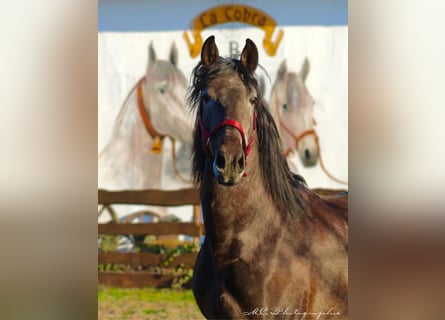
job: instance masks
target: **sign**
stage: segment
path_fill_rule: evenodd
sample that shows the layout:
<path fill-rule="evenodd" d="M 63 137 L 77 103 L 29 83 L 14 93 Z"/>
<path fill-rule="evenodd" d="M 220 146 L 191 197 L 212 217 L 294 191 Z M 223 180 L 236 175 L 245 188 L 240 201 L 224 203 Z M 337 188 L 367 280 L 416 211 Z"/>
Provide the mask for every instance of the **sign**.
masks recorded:
<path fill-rule="evenodd" d="M 282 29 L 279 29 L 275 40 L 273 42 L 272 37 L 277 25 L 275 20 L 269 15 L 263 11 L 256 8 L 244 5 L 230 4 L 225 4 L 208 9 L 194 17 L 191 23 L 191 31 L 194 42 L 190 39 L 188 32 L 184 31 L 183 36 L 187 44 L 191 57 L 194 58 L 199 55 L 203 42 L 200 32 L 205 29 L 219 24 L 239 22 L 255 26 L 264 30 L 265 34 L 263 41 L 263 46 L 266 53 L 270 56 L 274 56 L 281 41 L 284 33 Z"/>

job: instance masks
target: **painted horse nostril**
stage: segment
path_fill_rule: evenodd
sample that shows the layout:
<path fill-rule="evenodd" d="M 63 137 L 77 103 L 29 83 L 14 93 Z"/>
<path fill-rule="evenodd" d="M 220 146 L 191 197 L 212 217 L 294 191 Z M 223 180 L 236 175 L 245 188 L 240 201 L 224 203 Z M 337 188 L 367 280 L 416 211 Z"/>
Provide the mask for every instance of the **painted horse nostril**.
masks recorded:
<path fill-rule="evenodd" d="M 305 149 L 304 154 L 305 152 L 305 159 L 309 160 L 310 158 L 310 153 L 308 149 Z"/>

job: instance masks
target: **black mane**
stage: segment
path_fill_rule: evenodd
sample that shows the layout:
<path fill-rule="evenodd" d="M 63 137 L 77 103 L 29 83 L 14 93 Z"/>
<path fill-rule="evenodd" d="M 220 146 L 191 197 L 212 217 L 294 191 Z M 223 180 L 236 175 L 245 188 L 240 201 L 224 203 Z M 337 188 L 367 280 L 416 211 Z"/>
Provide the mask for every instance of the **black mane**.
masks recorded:
<path fill-rule="evenodd" d="M 192 171 L 196 183 L 201 183 L 205 162 L 206 155 L 204 151 L 201 130 L 198 123 L 201 113 L 201 91 L 206 88 L 211 80 L 223 75 L 231 74 L 237 72 L 247 88 L 253 87 L 257 93 L 257 98 L 255 104 L 255 109 L 257 114 L 256 123 L 258 140 L 255 142 L 258 146 L 259 158 L 262 175 L 266 190 L 269 192 L 274 202 L 282 212 L 288 212 L 293 215 L 297 215 L 301 211 L 305 210 L 305 206 L 298 195 L 299 190 L 306 188 L 306 182 L 302 176 L 292 173 L 289 168 L 283 152 L 282 143 L 275 123 L 271 114 L 267 109 L 265 102 L 258 87 L 258 82 L 250 73 L 246 67 L 237 59 L 225 59 L 221 58 L 209 67 L 204 66 L 201 61 L 195 68 L 192 73 L 192 86 L 188 98 L 192 109 L 197 109 L 197 115 L 193 135 L 194 140 L 193 151 L 193 167 Z"/>

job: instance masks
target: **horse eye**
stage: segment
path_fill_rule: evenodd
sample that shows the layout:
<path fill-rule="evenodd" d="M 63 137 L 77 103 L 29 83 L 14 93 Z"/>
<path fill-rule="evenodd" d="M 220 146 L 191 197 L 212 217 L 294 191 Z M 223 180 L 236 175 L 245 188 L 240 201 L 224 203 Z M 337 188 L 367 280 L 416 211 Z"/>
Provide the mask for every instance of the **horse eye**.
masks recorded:
<path fill-rule="evenodd" d="M 282 108 L 285 112 L 288 108 L 287 104 L 283 104 L 282 107 Z"/>
<path fill-rule="evenodd" d="M 164 88 L 160 88 L 159 91 L 161 94 L 165 93 L 165 89 Z"/>
<path fill-rule="evenodd" d="M 201 96 L 204 102 L 205 103 L 209 102 L 210 98 L 210 97 L 207 93 L 203 93 Z"/>
<path fill-rule="evenodd" d="M 250 103 L 253 104 L 255 104 L 257 100 L 257 97 L 253 97 L 255 98 L 250 99 Z"/>

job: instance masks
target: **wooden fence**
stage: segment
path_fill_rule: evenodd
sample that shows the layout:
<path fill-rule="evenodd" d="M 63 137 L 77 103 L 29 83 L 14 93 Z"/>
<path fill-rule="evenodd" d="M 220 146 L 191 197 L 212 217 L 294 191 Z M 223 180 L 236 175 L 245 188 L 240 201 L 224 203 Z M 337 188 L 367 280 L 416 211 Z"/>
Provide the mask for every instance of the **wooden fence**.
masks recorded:
<path fill-rule="evenodd" d="M 200 222 L 199 205 L 199 195 L 195 189 L 183 189 L 171 191 L 150 190 L 136 191 L 112 191 L 98 190 L 99 215 L 107 210 L 113 218 L 113 223 L 98 224 L 98 234 L 111 236 L 130 235 L 142 239 L 149 235 L 160 237 L 170 235 L 176 236 L 180 234 L 194 237 L 195 244 L 203 234 L 203 227 Z M 99 271 L 98 276 L 99 284 L 117 287 L 170 287 L 182 274 L 174 271 L 179 265 L 185 265 L 191 269 L 194 265 L 198 253 L 184 253 L 173 257 L 168 255 L 148 252 L 131 252 L 127 253 L 113 252 L 99 252 L 98 261 L 99 265 L 120 266 L 126 266 L 125 271 Z M 166 206 L 172 206 L 193 205 L 193 222 L 173 222 L 139 223 L 118 222 L 117 216 L 112 206 L 114 204 L 132 204 Z M 326 195 L 336 194 L 346 190 L 313 189 L 318 193 Z M 143 210 L 133 214 L 131 217 L 141 217 L 147 214 L 156 215 L 148 211 Z M 163 267 L 167 260 L 168 269 Z M 157 272 L 152 271 L 157 268 Z"/>
<path fill-rule="evenodd" d="M 170 235 L 185 235 L 193 237 L 195 243 L 199 241 L 199 237 L 203 235 L 203 228 L 199 216 L 199 195 L 195 189 L 183 189 L 171 191 L 149 190 L 135 191 L 137 190 L 116 191 L 98 190 L 99 215 L 106 210 L 111 214 L 113 222 L 104 224 L 98 224 L 98 234 L 111 236 L 126 235 L 132 235 L 141 239 L 148 235 L 159 237 Z M 99 284 L 117 287 L 170 287 L 174 281 L 185 275 L 175 270 L 179 266 L 193 267 L 198 253 L 184 253 L 176 256 L 147 252 L 130 252 L 126 253 L 114 252 L 98 252 L 98 265 L 119 266 L 125 266 L 124 271 L 99 271 L 98 276 Z M 171 206 L 193 205 L 193 222 L 122 223 L 118 222 L 117 216 L 112 206 L 114 204 L 132 204 L 166 206 Z M 142 210 L 133 216 L 142 216 L 151 212 Z"/>

